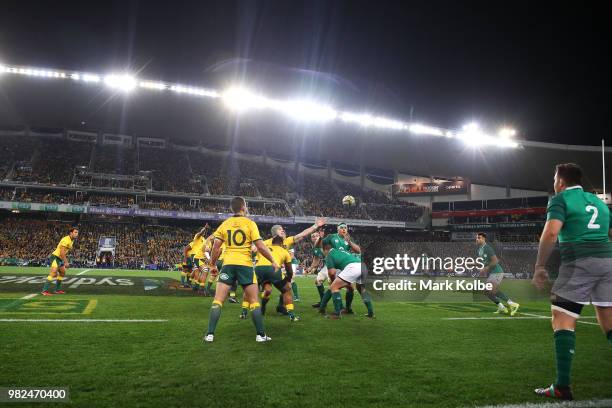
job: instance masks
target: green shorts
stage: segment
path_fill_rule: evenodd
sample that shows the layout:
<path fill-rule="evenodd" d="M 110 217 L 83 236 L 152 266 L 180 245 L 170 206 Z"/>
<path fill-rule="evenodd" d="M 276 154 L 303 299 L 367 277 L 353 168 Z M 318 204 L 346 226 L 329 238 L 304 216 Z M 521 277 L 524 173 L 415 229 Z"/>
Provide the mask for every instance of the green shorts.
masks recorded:
<path fill-rule="evenodd" d="M 52 254 L 52 255 L 49 256 L 49 262 L 51 267 L 63 267 L 64 265 L 64 261 L 60 258 Z"/>
<path fill-rule="evenodd" d="M 221 270 L 223 266 L 223 261 L 221 260 L 217 260 L 216 265 L 217 270 L 220 271 L 221 271 Z"/>
<path fill-rule="evenodd" d="M 190 270 L 193 268 L 194 262 L 194 255 L 188 255 L 186 261 L 184 264 L 186 267 L 187 268 Z"/>
<path fill-rule="evenodd" d="M 242 265 L 224 265 L 220 272 L 219 277 L 219 282 L 222 282 L 228 285 L 233 285 L 236 281 L 243 286 L 253 284 L 257 284 L 257 278 L 254 271 L 253 267 L 246 266 Z"/>
<path fill-rule="evenodd" d="M 254 268 L 259 283 L 270 283 L 275 284 L 278 282 L 280 283 L 283 279 L 281 270 L 275 271 L 272 266 L 258 266 Z"/>

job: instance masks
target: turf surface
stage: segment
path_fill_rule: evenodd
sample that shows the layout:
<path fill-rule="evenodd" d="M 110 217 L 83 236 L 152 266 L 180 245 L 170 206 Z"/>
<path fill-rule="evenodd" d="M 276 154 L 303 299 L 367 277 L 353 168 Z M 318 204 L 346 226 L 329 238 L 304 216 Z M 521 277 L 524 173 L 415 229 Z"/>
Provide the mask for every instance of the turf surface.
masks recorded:
<path fill-rule="evenodd" d="M 266 328 L 273 341 L 266 344 L 255 344 L 252 322 L 238 320 L 239 305 L 225 303 L 214 344 L 202 344 L 201 337 L 207 322 L 211 298 L 184 296 L 159 296 L 100 294 L 76 295 L 70 291 L 64 296 L 21 298 L 36 291 L 13 292 L 7 284 L 0 285 L 0 319 L 151 319 L 168 321 L 79 323 L 73 322 L 0 322 L 0 386 L 35 387 L 70 386 L 71 406 L 88 407 L 131 406 L 154 407 L 276 407 L 369 406 L 392 407 L 448 407 L 530 402 L 542 402 L 532 394 L 532 388 L 549 384 L 555 378 L 550 322 L 531 315 L 549 315 L 548 305 L 545 301 L 522 303 L 522 318 L 480 319 L 494 317 L 491 303 L 415 303 L 379 300 L 375 304 L 377 318 L 372 321 L 361 316 L 366 310 L 357 294 L 353 305 L 357 314 L 335 322 L 319 317 L 310 306 L 318 298 L 311 278 L 299 278 L 302 301 L 296 304 L 303 321 L 291 324 L 287 318 L 271 313 L 266 316 Z M 583 324 L 578 325 L 573 381 L 576 399 L 612 398 L 612 348 L 594 322 L 592 307 L 587 307 Z M 176 272 L 121 271 L 91 270 L 80 276 L 178 277 Z M 2 275 L 22 275 L 47 274 L 45 268 L 2 268 Z M 507 285 L 511 295 L 519 296 L 530 284 L 526 281 L 517 281 Z M 473 320 L 444 320 L 448 318 L 478 318 Z M 83 270 L 71 269 L 68 274 L 75 275 Z"/>

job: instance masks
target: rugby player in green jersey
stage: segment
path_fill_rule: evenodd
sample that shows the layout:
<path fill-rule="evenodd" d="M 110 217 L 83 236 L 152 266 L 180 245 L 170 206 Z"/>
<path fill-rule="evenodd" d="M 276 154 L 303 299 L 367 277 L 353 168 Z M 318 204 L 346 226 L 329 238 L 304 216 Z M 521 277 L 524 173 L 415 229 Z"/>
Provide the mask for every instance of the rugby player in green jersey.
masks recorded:
<path fill-rule="evenodd" d="M 368 312 L 366 316 L 370 318 L 374 318 L 374 313 L 371 298 L 365 287 L 367 272 L 367 267 L 363 264 L 359 255 L 342 250 L 333 248 L 331 243 L 327 242 L 323 244 L 323 252 L 325 256 L 325 261 L 328 271 L 336 277 L 322 300 L 320 310 L 324 311 L 327 304 L 331 297 L 333 301 L 335 312 L 330 317 L 334 319 L 340 319 L 342 311 L 342 301 L 340 291 L 343 287 L 347 287 L 355 283 L 360 293 Z"/>
<path fill-rule="evenodd" d="M 598 321 L 609 342 L 612 343 L 612 244 L 609 239 L 612 234 L 612 222 L 609 209 L 596 195 L 584 191 L 581 185 L 582 171 L 578 165 L 571 163 L 557 165 L 554 180 L 554 188 L 556 195 L 550 199 L 547 208 L 547 220 L 540 238 L 539 249 L 533 279 L 534 285 L 540 289 L 544 287 L 548 279 L 546 264 L 558 239 L 561 256 L 561 263 L 558 276 L 553 285 L 551 292 L 552 325 L 556 360 L 556 378 L 553 384 L 547 387 L 535 389 L 535 393 L 542 396 L 567 400 L 573 399 L 571 388 L 571 366 L 575 351 L 575 327 L 583 306 L 590 303 L 595 306 Z"/>
<path fill-rule="evenodd" d="M 476 241 L 479 247 L 477 257 L 483 259 L 484 266 L 480 272 L 480 276 L 488 278 L 486 282 L 492 284 L 492 290 L 485 291 L 485 295 L 499 307 L 495 313 L 506 313 L 510 312 L 510 316 L 514 316 L 518 310 L 520 305 L 507 297 L 499 288 L 504 277 L 503 270 L 495 253 L 493 247 L 486 242 L 487 235 L 483 232 L 479 232 L 476 237 Z M 511 311 L 503 305 L 502 301 L 506 301 Z"/>

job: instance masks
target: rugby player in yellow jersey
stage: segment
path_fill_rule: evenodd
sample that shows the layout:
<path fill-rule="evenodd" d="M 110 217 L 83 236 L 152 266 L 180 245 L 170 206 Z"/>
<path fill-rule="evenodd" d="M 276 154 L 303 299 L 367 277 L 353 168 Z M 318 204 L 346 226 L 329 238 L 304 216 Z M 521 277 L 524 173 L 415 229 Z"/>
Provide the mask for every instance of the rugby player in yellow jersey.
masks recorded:
<path fill-rule="evenodd" d="M 204 291 L 204 295 L 208 296 L 204 285 L 209 272 L 208 261 L 205 256 L 206 234 L 210 227 L 207 223 L 194 237 L 193 241 L 188 245 L 192 248 L 193 254 L 193 261 L 195 268 L 192 274 L 193 290 L 197 292 L 200 288 Z"/>
<path fill-rule="evenodd" d="M 263 316 L 258 298 L 258 293 L 257 279 L 255 275 L 251 253 L 251 245 L 254 244 L 261 255 L 270 261 L 274 270 L 278 270 L 279 266 L 262 240 L 256 223 L 246 217 L 247 211 L 246 201 L 241 197 L 233 197 L 230 205 L 234 215 L 225 220 L 214 233 L 214 241 L 211 258 L 211 264 L 215 265 L 220 254 L 221 244 L 225 243 L 226 247 L 223 266 L 220 272 L 214 299 L 210 311 L 208 328 L 203 340 L 208 343 L 214 341 L 214 333 L 221 314 L 221 309 L 233 283 L 237 281 L 242 285 L 246 298 L 250 305 L 251 314 L 256 330 L 256 342 L 264 342 L 272 339 L 266 335 L 263 320 Z M 213 272 L 217 269 L 214 265 Z"/>
<path fill-rule="evenodd" d="M 269 248 L 272 244 L 272 240 L 277 236 L 283 238 L 283 247 L 288 250 L 292 248 L 294 244 L 298 243 L 322 227 L 327 224 L 327 218 L 316 218 L 314 224 L 296 235 L 287 237 L 287 235 L 282 225 L 272 225 L 271 230 L 272 237 L 264 242 Z M 285 315 L 289 313 L 284 306 L 283 296 L 280 294 L 277 308 L 277 312 Z M 292 281 L 291 285 L 293 294 L 299 299 L 298 291 L 298 287 L 296 283 Z"/>
<path fill-rule="evenodd" d="M 269 261 L 258 253 L 255 270 L 258 281 L 263 286 L 262 301 L 262 314 L 265 314 L 265 308 L 269 300 L 272 293 L 272 285 L 280 291 L 283 297 L 285 306 L 289 315 L 290 321 L 299 321 L 299 317 L 294 314 L 293 296 L 291 286 L 291 282 L 293 275 L 292 255 L 283 246 L 283 237 L 277 236 L 272 239 L 272 243 L 268 247 L 273 257 L 279 265 L 283 265 L 285 269 L 285 274 L 280 270 L 275 271 L 272 267 Z"/>
<path fill-rule="evenodd" d="M 61 288 L 61 283 L 65 277 L 65 271 L 69 268 L 69 264 L 67 256 L 68 252 L 73 248 L 73 242 L 78 236 L 79 230 L 74 227 L 69 230 L 69 234 L 61 239 L 56 248 L 49 257 L 50 265 L 50 272 L 45 283 L 44 283 L 41 294 L 48 297 L 52 294 L 48 291 L 52 281 L 56 280 L 55 294 L 62 294 L 66 293 Z"/>
<path fill-rule="evenodd" d="M 181 277 L 181 285 L 183 288 L 187 288 L 191 287 L 190 280 L 191 275 L 193 267 L 193 250 L 190 242 L 183 250 L 183 259 Z"/>

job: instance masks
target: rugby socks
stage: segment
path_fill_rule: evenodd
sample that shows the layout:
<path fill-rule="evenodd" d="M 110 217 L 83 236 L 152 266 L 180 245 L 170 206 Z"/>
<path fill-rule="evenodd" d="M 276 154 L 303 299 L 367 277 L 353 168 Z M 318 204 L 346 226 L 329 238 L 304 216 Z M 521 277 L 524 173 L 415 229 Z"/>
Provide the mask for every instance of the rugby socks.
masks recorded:
<path fill-rule="evenodd" d="M 248 301 L 243 301 L 242 304 L 241 315 L 245 317 L 248 315 L 248 312 L 250 304 Z"/>
<path fill-rule="evenodd" d="M 500 301 L 500 300 L 496 295 L 491 293 L 487 293 L 486 296 L 493 302 L 497 305 L 499 305 Z"/>
<path fill-rule="evenodd" d="M 498 298 L 499 299 L 506 302 L 509 302 L 510 300 L 503 292 L 499 291 L 496 294 Z"/>
<path fill-rule="evenodd" d="M 185 285 L 186 281 L 187 273 L 183 272 L 181 272 L 180 280 L 182 285 Z"/>
<path fill-rule="evenodd" d="M 325 291 L 323 284 L 319 285 L 316 285 L 317 290 L 320 297 L 320 302 L 321 300 L 322 302 Z"/>
<path fill-rule="evenodd" d="M 281 293 L 279 296 L 278 306 L 280 307 L 284 307 L 284 301 L 283 296 Z"/>
<path fill-rule="evenodd" d="M 261 336 L 265 336 L 265 331 L 262 311 L 259 303 L 250 304 L 250 308 L 253 322 L 255 326 L 257 334 Z"/>
<path fill-rule="evenodd" d="M 209 321 L 207 334 L 214 334 L 215 330 L 221 314 L 222 304 L 222 303 L 216 300 L 214 300 L 212 304 L 209 316 Z"/>
<path fill-rule="evenodd" d="M 365 291 L 365 292 L 361 294 L 362 298 L 363 301 L 367 309 L 369 317 L 374 315 L 374 311 L 371 298 L 369 292 Z"/>
<path fill-rule="evenodd" d="M 554 332 L 555 351 L 557 375 L 555 383 L 555 387 L 570 387 L 570 378 L 572 361 L 575 350 L 575 332 L 572 330 L 558 330 Z"/>
<path fill-rule="evenodd" d="M 342 304 L 342 300 L 341 293 L 339 292 L 333 292 L 332 295 L 333 302 L 336 315 L 340 315 L 341 314 L 341 310 L 343 306 Z"/>
<path fill-rule="evenodd" d="M 61 287 L 61 284 L 64 278 L 63 276 L 59 275 L 58 276 L 56 282 L 56 286 L 55 291 L 59 291 Z"/>
<path fill-rule="evenodd" d="M 54 279 L 50 274 L 47 278 L 47 279 L 43 286 L 42 290 L 43 292 L 48 291 L 49 287 L 50 287 L 51 283 Z"/>
<path fill-rule="evenodd" d="M 351 309 L 352 303 L 354 296 L 354 290 L 347 290 L 345 297 L 347 311 L 350 311 Z"/>
<path fill-rule="evenodd" d="M 327 304 L 331 298 L 332 296 L 331 290 L 329 289 L 327 290 L 326 290 L 320 304 L 320 310 L 325 310 Z"/>
<path fill-rule="evenodd" d="M 607 338 L 610 343 L 612 343 L 612 330 L 611 330 L 607 332 Z"/>
<path fill-rule="evenodd" d="M 293 295 L 293 299 L 299 299 L 299 296 L 298 287 L 297 283 L 293 282 L 291 284 Z"/>
<path fill-rule="evenodd" d="M 295 318 L 294 309 L 294 304 L 292 303 L 288 304 L 287 303 L 286 307 L 288 314 L 288 316 L 291 318 L 289 319 L 293 319 Z"/>

